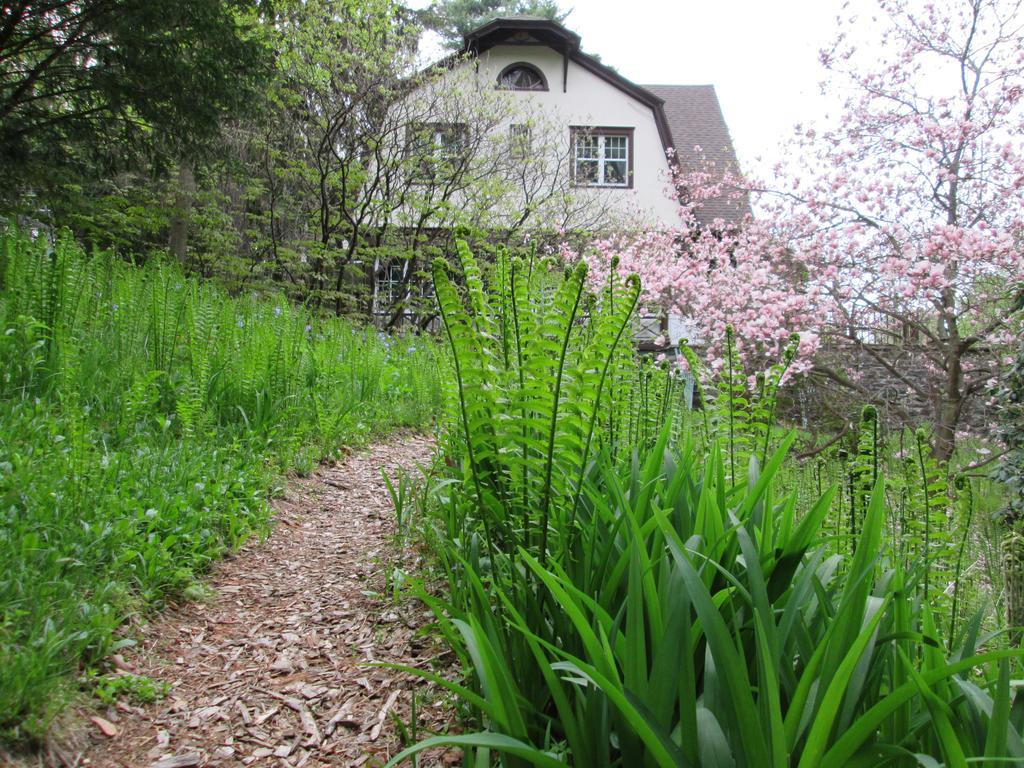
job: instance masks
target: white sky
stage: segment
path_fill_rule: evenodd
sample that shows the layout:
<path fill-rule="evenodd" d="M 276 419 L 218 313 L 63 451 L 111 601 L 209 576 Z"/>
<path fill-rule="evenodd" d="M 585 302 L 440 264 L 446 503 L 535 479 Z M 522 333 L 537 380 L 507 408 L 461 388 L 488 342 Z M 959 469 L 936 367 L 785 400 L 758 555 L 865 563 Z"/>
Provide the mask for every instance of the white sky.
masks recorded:
<path fill-rule="evenodd" d="M 779 157 L 779 143 L 790 135 L 795 124 L 813 122 L 822 117 L 829 106 L 818 89 L 822 74 L 817 51 L 831 43 L 842 0 L 675 0 L 561 0 L 561 6 L 573 8 L 564 25 L 581 35 L 583 48 L 637 84 L 714 84 L 742 166 L 747 171 L 767 170 Z M 425 7 L 430 0 L 411 0 L 412 7 Z M 866 0 L 853 0 L 849 5 L 870 7 Z"/>

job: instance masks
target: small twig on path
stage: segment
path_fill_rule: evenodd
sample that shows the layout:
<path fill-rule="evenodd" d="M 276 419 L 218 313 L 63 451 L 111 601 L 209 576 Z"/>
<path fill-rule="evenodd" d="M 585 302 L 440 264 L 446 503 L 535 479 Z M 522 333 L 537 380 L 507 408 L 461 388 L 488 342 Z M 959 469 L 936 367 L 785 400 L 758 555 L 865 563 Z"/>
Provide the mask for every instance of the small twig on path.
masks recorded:
<path fill-rule="evenodd" d="M 388 713 L 401 693 L 401 689 L 395 689 L 390 695 L 382 708 L 377 715 L 377 721 L 372 730 L 370 736 L 371 741 L 375 741 L 379 736 Z"/>

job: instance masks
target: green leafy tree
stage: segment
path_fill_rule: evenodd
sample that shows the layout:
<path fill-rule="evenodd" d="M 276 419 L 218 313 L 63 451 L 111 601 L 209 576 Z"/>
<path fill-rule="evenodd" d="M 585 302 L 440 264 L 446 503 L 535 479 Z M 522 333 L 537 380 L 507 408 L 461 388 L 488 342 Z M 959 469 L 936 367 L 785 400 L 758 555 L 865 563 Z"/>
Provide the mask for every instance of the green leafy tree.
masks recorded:
<path fill-rule="evenodd" d="M 268 69 L 269 54 L 257 25 L 253 0 L 179 0 L 173 3 L 156 3 L 146 0 L 18 0 L 0 5 L 0 171 L 8 204 L 26 191 L 41 195 L 70 167 L 104 177 L 141 156 L 179 154 L 209 140 L 217 132 L 224 116 L 245 108 Z"/>
<path fill-rule="evenodd" d="M 249 87 L 246 105 L 225 102 L 203 130 L 172 132 L 167 125 L 144 120 L 136 107 L 125 106 L 139 122 L 123 132 L 71 134 L 49 147 L 63 157 L 54 167 L 36 163 L 50 178 L 25 179 L 25 211 L 55 226 L 68 226 L 89 245 L 141 254 L 167 251 L 188 270 L 222 280 L 232 287 L 282 286 L 294 298 L 336 313 L 375 314 L 388 326 L 435 305 L 425 284 L 433 256 L 455 253 L 451 235 L 457 228 L 518 241 L 523 230 L 588 229 L 607 221 L 609 200 L 600 195 L 577 196 L 570 186 L 570 161 L 562 127 L 543 114 L 476 80 L 472 66 L 415 70 L 421 24 L 398 0 L 280 0 L 272 5 L 232 11 L 237 31 L 258 47 L 274 65 L 259 89 Z M 508 123 L 526 128 L 526 145 L 509 152 Z M 178 56 L 192 56 L 184 42 Z M 449 126 L 439 140 L 437 126 Z"/>
<path fill-rule="evenodd" d="M 232 164 L 218 157 L 220 180 L 236 226 L 250 230 L 237 238 L 242 262 L 234 272 L 288 283 L 293 294 L 335 313 L 375 313 L 384 325 L 394 325 L 435 305 L 426 284 L 431 257 L 455 252 L 451 234 L 458 228 L 514 241 L 516 233 L 539 227 L 585 230 L 608 220 L 608 199 L 601 195 L 576 196 L 570 184 L 568 147 L 564 143 L 564 129 L 539 111 L 479 82 L 471 65 L 415 71 L 419 24 L 395 0 L 309 0 L 279 7 L 271 32 L 278 70 L 257 120 L 241 121 L 225 132 Z M 520 124 L 528 131 L 528 150 L 510 151 L 508 123 Z M 206 171 L 197 178 L 201 190 L 211 175 Z M 189 263 L 206 258 L 194 252 Z"/>

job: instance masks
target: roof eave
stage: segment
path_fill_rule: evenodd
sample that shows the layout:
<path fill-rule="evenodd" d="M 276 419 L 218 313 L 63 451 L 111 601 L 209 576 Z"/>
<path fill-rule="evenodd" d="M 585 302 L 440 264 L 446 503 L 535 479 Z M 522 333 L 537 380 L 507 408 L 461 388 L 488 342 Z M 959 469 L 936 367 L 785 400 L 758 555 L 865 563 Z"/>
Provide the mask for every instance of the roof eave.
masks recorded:
<path fill-rule="evenodd" d="M 629 80 L 611 68 L 589 55 L 581 52 L 577 52 L 570 55 L 570 59 L 588 71 L 644 104 L 652 109 L 660 138 L 665 152 L 674 147 L 672 135 L 664 109 L 664 100 L 653 93 Z"/>
<path fill-rule="evenodd" d="M 473 30 L 465 35 L 462 49 L 444 63 L 448 67 L 461 58 L 477 55 L 503 42 L 517 32 L 540 33 L 549 39 L 545 40 L 538 36 L 538 44 L 551 47 L 591 73 L 650 108 L 655 119 L 660 139 L 666 152 L 675 146 L 664 108 L 664 99 L 634 83 L 598 60 L 580 50 L 580 36 L 556 22 L 544 19 L 522 18 L 497 18 Z M 497 37 L 498 32 L 508 33 L 506 37 Z"/>
<path fill-rule="evenodd" d="M 562 48 L 569 52 L 578 51 L 581 43 L 580 36 L 554 21 L 543 19 L 519 19 L 497 18 L 475 29 L 464 35 L 461 53 L 479 53 L 494 45 L 502 44 L 500 40 L 496 40 L 490 45 L 480 46 L 481 41 L 486 42 L 489 37 L 500 31 L 507 31 L 510 35 L 519 32 L 542 33 L 562 43 Z M 543 40 L 540 44 L 548 44 Z"/>

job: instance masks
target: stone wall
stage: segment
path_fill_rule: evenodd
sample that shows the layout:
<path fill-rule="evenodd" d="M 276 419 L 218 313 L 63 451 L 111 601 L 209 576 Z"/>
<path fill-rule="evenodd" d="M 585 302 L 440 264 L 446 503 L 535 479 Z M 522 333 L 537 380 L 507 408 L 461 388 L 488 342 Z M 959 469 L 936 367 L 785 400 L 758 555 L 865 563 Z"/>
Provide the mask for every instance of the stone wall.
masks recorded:
<path fill-rule="evenodd" d="M 902 376 L 918 381 L 934 380 L 923 347 L 916 345 L 894 344 L 878 344 L 866 349 L 859 347 L 826 347 L 819 352 L 820 367 L 834 370 L 854 381 L 870 394 L 885 424 L 899 424 L 908 414 L 913 424 L 932 423 L 937 411 L 937 399 L 922 398 L 895 375 L 886 364 L 898 371 Z M 847 420 L 855 420 L 867 398 L 833 380 L 819 370 L 794 382 L 785 392 L 786 412 L 793 419 L 804 425 L 836 419 L 835 412 L 843 414 Z M 961 429 L 983 434 L 986 428 L 985 395 L 976 395 L 966 405 L 961 421 Z M 968 357 L 972 364 L 984 364 L 989 355 L 986 350 L 977 350 Z"/>

